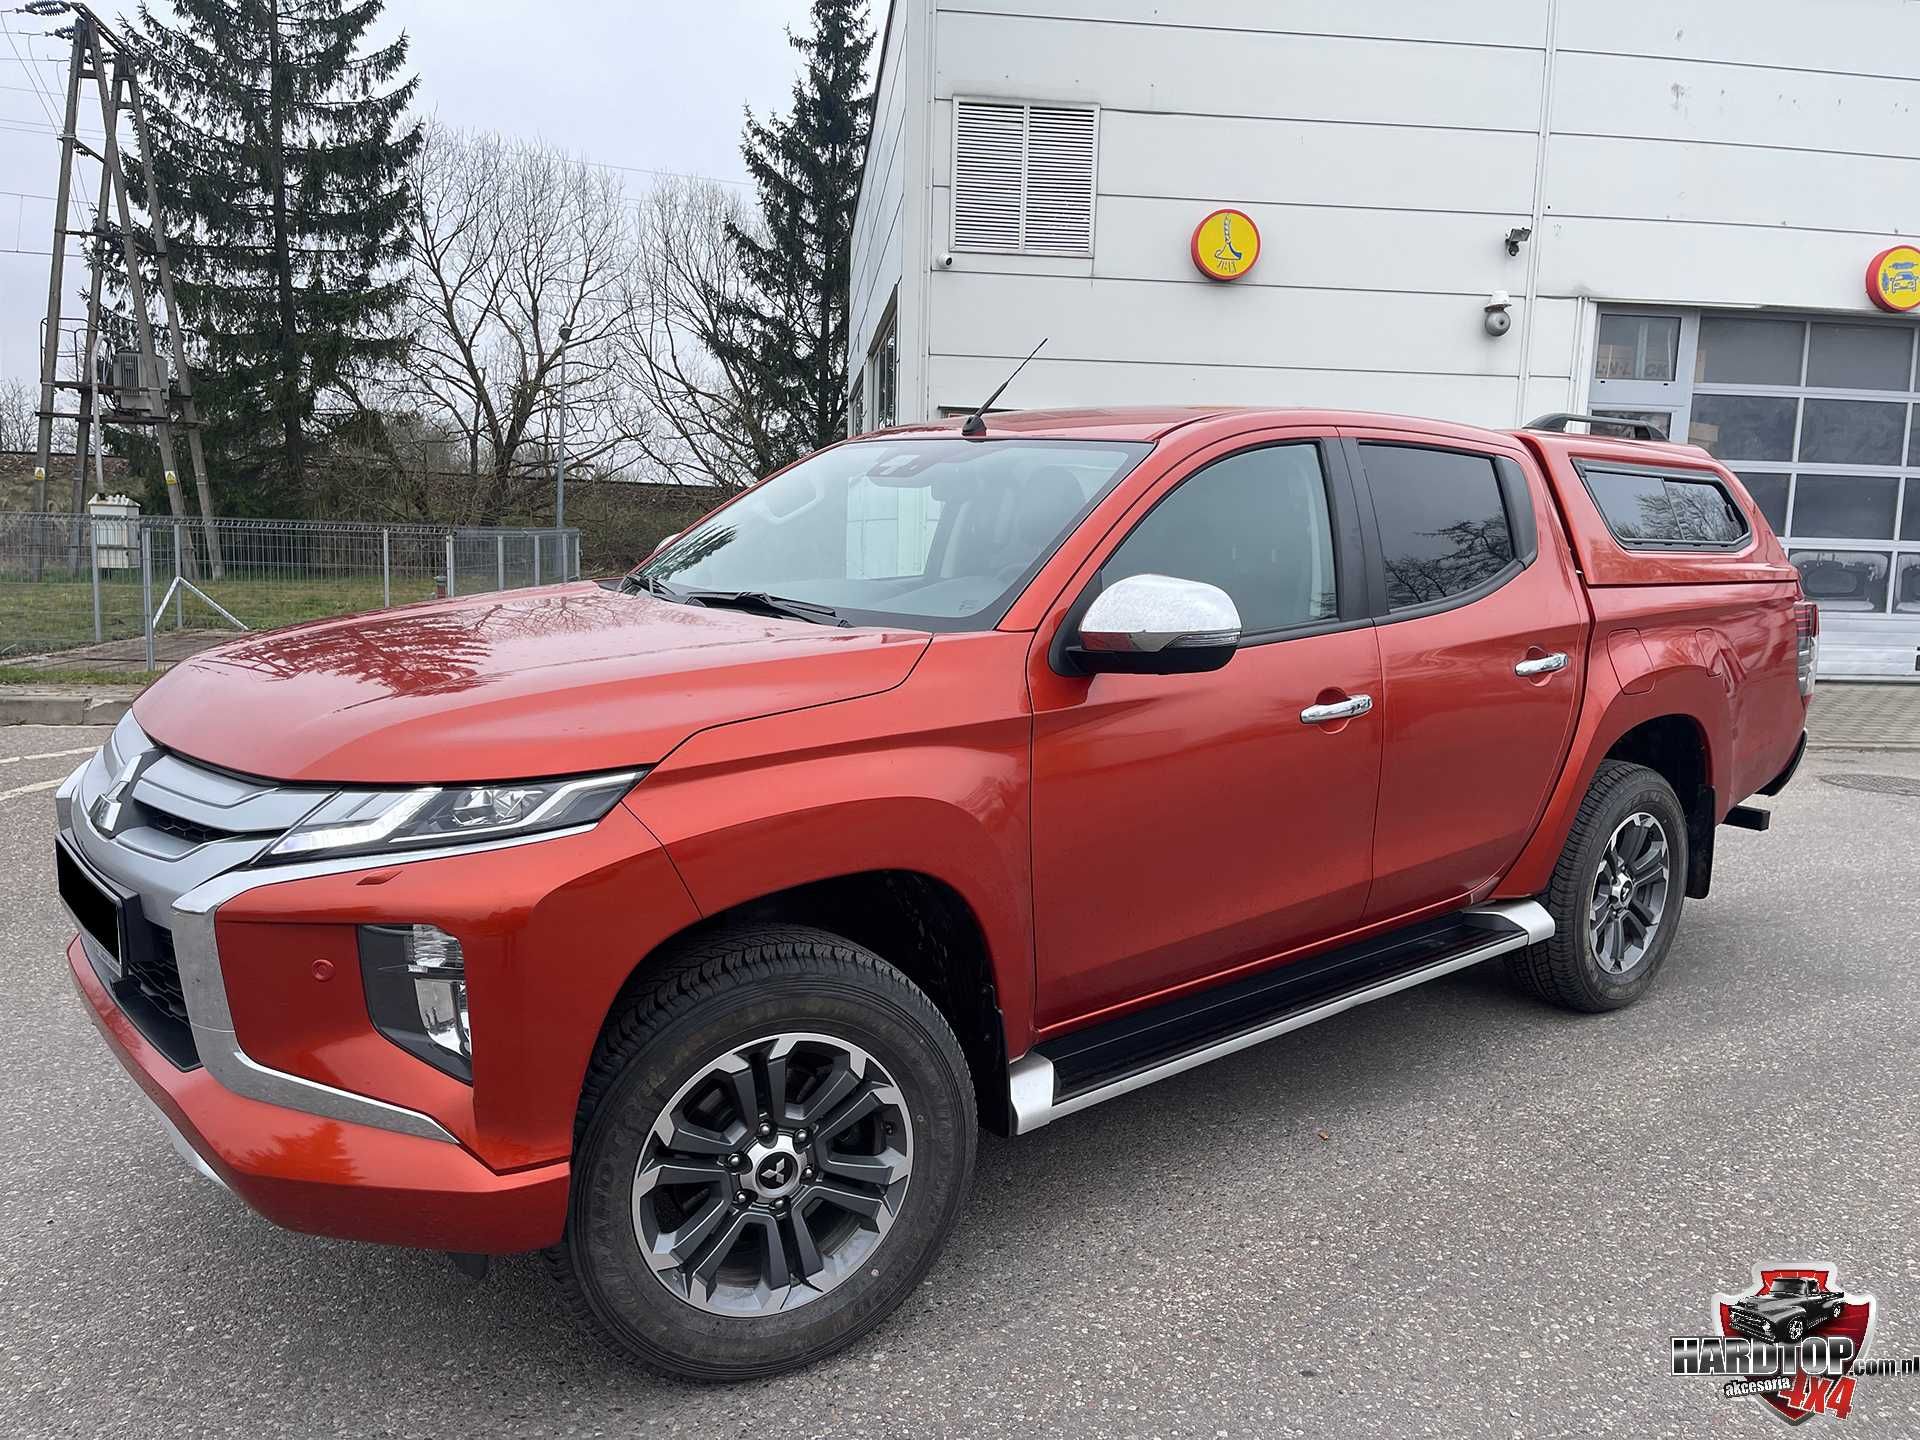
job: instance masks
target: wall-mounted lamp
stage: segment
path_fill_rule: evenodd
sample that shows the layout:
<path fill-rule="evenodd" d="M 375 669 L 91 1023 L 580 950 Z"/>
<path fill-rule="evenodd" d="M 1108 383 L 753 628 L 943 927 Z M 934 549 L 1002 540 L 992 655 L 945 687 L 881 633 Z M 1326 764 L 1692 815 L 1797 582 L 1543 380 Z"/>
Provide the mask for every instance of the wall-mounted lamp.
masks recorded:
<path fill-rule="evenodd" d="M 1517 256 L 1522 243 L 1531 239 L 1532 231 L 1530 227 L 1516 227 L 1509 230 L 1505 237 L 1505 247 L 1509 256 Z"/>

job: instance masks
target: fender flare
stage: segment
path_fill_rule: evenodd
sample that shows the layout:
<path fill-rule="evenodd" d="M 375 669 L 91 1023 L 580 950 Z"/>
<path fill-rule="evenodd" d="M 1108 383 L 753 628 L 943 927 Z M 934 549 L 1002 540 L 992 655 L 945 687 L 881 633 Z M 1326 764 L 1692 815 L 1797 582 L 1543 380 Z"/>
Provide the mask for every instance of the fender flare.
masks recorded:
<path fill-rule="evenodd" d="M 1648 721 L 1676 716 L 1694 723 L 1704 751 L 1707 824 L 1690 827 L 1690 845 L 1710 867 L 1712 827 L 1724 818 L 1729 783 L 1725 773 L 1732 722 L 1729 685 L 1709 662 L 1671 665 L 1634 682 L 1643 688 L 1624 690 L 1610 665 L 1589 665 L 1589 685 L 1564 767 L 1530 839 L 1509 871 L 1493 888 L 1491 898 L 1525 898 L 1544 892 L 1566 843 L 1579 808 L 1601 763 L 1626 734 Z M 1702 797 L 1681 795 L 1682 804 L 1692 816 Z M 1689 894 L 1702 880 L 1695 869 L 1690 871 Z"/>

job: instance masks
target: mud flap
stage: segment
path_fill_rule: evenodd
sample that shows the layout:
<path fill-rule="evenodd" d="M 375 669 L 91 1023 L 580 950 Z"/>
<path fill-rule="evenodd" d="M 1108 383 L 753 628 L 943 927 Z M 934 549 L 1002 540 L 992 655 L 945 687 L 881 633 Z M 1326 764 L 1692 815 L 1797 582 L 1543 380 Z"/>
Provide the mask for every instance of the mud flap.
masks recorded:
<path fill-rule="evenodd" d="M 1714 855 L 1716 799 L 1713 787 L 1702 785 L 1687 808 L 1687 825 L 1689 845 L 1689 861 L 1685 895 L 1691 899 L 1703 899 L 1709 896 Z"/>

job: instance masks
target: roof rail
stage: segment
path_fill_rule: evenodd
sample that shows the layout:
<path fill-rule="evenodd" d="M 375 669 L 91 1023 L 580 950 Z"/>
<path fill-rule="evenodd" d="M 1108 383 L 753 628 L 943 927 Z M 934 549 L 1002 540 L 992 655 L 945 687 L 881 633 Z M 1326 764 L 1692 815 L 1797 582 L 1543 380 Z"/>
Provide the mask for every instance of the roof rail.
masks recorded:
<path fill-rule="evenodd" d="M 1555 412 L 1527 421 L 1523 429 L 1565 434 L 1569 422 L 1585 422 L 1591 427 L 1610 426 L 1628 430 L 1634 440 L 1665 441 L 1669 438 L 1665 431 L 1650 421 L 1622 416 L 1601 416 L 1563 412 Z M 1601 433 L 1596 429 L 1592 433 Z"/>

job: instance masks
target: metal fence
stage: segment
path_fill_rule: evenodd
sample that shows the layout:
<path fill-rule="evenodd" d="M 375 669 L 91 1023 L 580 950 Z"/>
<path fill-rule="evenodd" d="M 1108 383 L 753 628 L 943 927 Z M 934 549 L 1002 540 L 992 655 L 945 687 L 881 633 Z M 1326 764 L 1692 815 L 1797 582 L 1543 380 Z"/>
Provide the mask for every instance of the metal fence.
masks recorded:
<path fill-rule="evenodd" d="M 86 647 L 143 638 L 146 668 L 152 668 L 169 632 L 210 628 L 258 630 L 314 618 L 373 610 L 427 598 L 520 588 L 579 577 L 579 530 L 381 525 L 354 522 L 214 519 L 211 556 L 205 522 L 162 516 L 127 517 L 0 512 L 0 659 L 73 650 L 76 666 L 90 663 Z"/>

